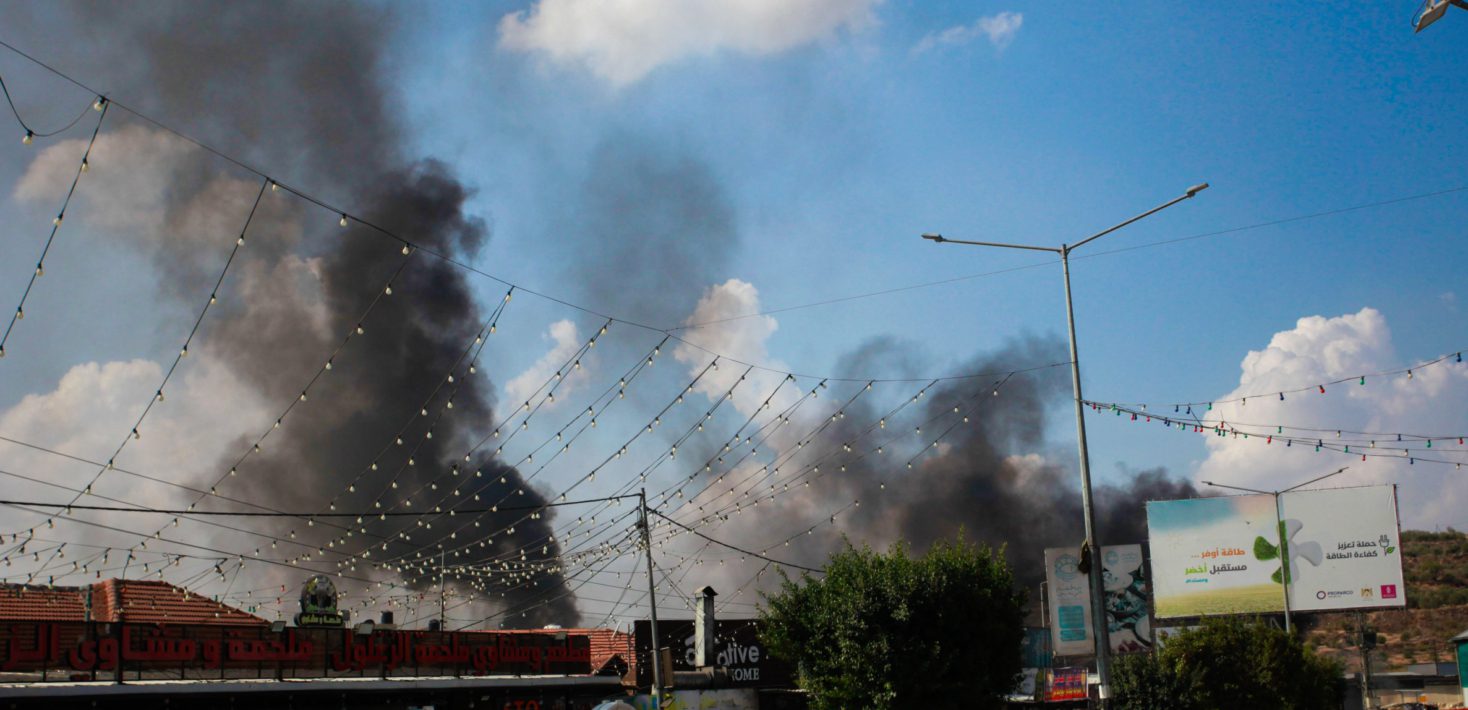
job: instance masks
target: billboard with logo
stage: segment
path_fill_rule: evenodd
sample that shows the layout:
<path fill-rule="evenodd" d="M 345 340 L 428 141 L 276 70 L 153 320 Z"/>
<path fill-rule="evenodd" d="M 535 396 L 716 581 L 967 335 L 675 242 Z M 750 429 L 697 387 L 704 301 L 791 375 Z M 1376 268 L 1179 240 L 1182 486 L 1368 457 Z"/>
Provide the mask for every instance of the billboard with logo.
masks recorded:
<path fill-rule="evenodd" d="M 1148 502 L 1147 511 L 1155 590 L 1155 614 L 1159 619 L 1224 614 L 1272 613 L 1284 610 L 1284 582 L 1288 574 L 1291 610 L 1312 611 L 1405 606 L 1395 489 L 1392 485 L 1296 491 L 1277 496 L 1266 494 Z"/>
<path fill-rule="evenodd" d="M 1110 646 L 1113 652 L 1120 653 L 1146 650 L 1151 644 L 1148 589 L 1143 555 L 1140 545 L 1103 546 L 1102 559 L 1103 584 L 1106 594 L 1106 609 Z M 1045 555 L 1051 635 L 1054 654 L 1062 656 L 1091 655 L 1094 651 L 1091 624 L 1090 594 L 1087 576 L 1078 571 L 1079 548 L 1047 548 Z"/>

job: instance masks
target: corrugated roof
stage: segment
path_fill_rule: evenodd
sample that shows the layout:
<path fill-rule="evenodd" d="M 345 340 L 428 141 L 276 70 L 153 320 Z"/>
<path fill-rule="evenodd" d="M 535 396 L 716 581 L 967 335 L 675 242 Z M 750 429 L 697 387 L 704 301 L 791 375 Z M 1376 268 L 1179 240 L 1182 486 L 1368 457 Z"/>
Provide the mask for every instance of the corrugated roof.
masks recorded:
<path fill-rule="evenodd" d="M 86 587 L 56 587 L 9 584 L 0 585 L 0 620 L 47 621 L 87 621 L 87 596 L 91 597 L 91 620 L 106 622 L 123 621 L 145 623 L 246 625 L 268 625 L 267 620 L 198 595 L 164 581 L 126 580 L 109 579 Z"/>

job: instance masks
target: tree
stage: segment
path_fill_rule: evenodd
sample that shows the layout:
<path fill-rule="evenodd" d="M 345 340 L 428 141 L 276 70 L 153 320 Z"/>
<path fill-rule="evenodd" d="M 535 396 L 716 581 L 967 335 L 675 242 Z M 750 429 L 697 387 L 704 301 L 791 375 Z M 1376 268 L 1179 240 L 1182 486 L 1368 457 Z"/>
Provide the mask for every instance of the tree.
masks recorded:
<path fill-rule="evenodd" d="M 1001 551 L 966 542 L 961 535 L 953 542 L 939 541 L 924 556 L 913 558 L 900 542 L 884 553 L 849 547 L 830 558 L 823 579 L 805 573 L 798 582 L 786 577 L 778 593 L 766 596 L 761 610 L 765 641 L 774 655 L 797 666 L 800 686 L 811 692 L 813 709 L 964 708 L 1000 707 L 1004 695 L 1015 687 L 1020 669 L 1024 595 L 1014 589 L 1013 577 Z"/>
<path fill-rule="evenodd" d="M 1282 710 L 1339 709 L 1341 701 L 1341 667 L 1337 662 L 1317 655 L 1298 637 L 1260 621 L 1235 618 L 1212 618 L 1169 639 L 1155 654 L 1141 654 L 1119 658 L 1112 675 L 1117 707 L 1123 710 L 1211 710 L 1217 708 L 1278 708 Z"/>

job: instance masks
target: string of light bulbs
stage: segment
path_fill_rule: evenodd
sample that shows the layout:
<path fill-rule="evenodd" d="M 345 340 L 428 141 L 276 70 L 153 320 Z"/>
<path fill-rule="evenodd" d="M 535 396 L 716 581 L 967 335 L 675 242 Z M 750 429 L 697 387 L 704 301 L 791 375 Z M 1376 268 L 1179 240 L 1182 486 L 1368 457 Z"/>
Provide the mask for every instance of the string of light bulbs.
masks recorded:
<path fill-rule="evenodd" d="M 192 342 L 210 308 L 216 301 L 215 295 L 244 243 L 245 235 L 254 218 L 265 189 L 263 181 L 239 235 L 235 241 L 227 259 L 220 271 L 213 290 L 209 299 L 200 311 L 181 349 L 164 375 L 155 395 L 149 398 L 148 402 L 134 424 L 129 435 L 124 437 L 108 460 L 111 465 L 131 441 L 139 439 L 141 435 L 139 430 L 147 416 L 153 409 L 155 404 L 163 400 L 163 392 L 182 360 L 188 353 L 188 347 Z M 91 492 L 92 487 L 110 467 L 105 466 L 98 468 L 90 480 L 75 497 L 72 502 Z"/>
<path fill-rule="evenodd" d="M 1118 415 L 1133 414 L 1149 423 L 1153 418 L 1168 422 L 1182 422 L 1211 429 L 1221 426 L 1230 430 L 1246 428 L 1255 436 L 1282 435 L 1287 431 L 1303 433 L 1298 438 L 1310 440 L 1327 436 L 1353 444 L 1364 444 L 1374 448 L 1379 441 L 1385 448 L 1390 448 L 1390 442 L 1422 444 L 1431 449 L 1433 443 L 1463 445 L 1466 434 L 1442 434 L 1436 435 L 1391 431 L 1371 431 L 1332 427 L 1309 427 L 1287 424 L 1229 421 L 1221 417 L 1211 418 L 1207 416 L 1187 418 L 1177 417 L 1165 417 L 1140 409 L 1114 403 L 1083 400 L 1083 404 L 1095 410 L 1108 412 Z M 1305 432 L 1312 436 L 1302 436 Z"/>
<path fill-rule="evenodd" d="M 88 109 L 84 107 L 76 117 L 62 127 L 49 131 L 41 131 L 34 128 L 23 118 L 16 105 L 3 76 L 0 74 L 0 93 L 3 93 L 12 114 L 24 132 L 23 143 L 29 145 L 35 138 L 49 138 L 66 132 L 79 123 L 87 114 Z M 91 106 L 99 111 L 106 106 L 97 106 L 102 101 L 100 97 Z"/>
<path fill-rule="evenodd" d="M 649 433 L 661 423 L 661 419 L 673 407 L 682 402 L 684 397 L 711 368 L 706 367 L 686 385 L 643 426 L 636 431 L 631 437 L 622 443 L 615 453 L 609 455 L 587 474 L 562 491 L 554 500 L 564 500 L 566 496 L 583 482 L 594 481 L 596 473 L 612 462 L 626 455 L 630 446 L 645 434 Z M 661 342 L 639 366 L 644 368 L 650 366 L 660 352 Z M 629 379 L 625 377 L 618 382 L 618 399 L 624 398 Z M 461 525 L 452 535 L 469 527 L 478 525 L 479 520 L 472 520 Z M 522 491 L 522 487 L 502 498 L 499 503 Z M 456 511 L 451 507 L 441 515 L 454 516 Z M 584 413 L 579 410 L 575 418 L 580 418 Z M 506 529 L 511 528 L 520 521 L 507 525 Z M 625 490 L 619 490 L 619 494 L 625 493 Z M 592 411 L 589 406 L 587 411 Z"/>
<path fill-rule="evenodd" d="M 820 468 L 840 455 L 853 453 L 856 449 L 852 444 L 886 427 L 886 423 L 894 419 L 904 408 L 921 400 L 927 392 L 925 387 L 861 431 L 858 435 L 843 442 L 839 450 L 834 448 L 825 455 L 799 469 L 784 485 L 783 491 L 788 491 L 791 485 L 803 482 L 807 485 L 825 475 Z M 970 413 L 983 398 L 982 393 L 989 392 L 995 396 L 1014 374 L 1010 373 L 986 387 L 979 388 L 965 399 L 970 403 L 964 407 L 962 398 L 950 408 L 946 405 L 935 414 L 915 427 L 915 433 L 920 435 L 923 427 L 928 426 L 951 414 L 959 415 L 952 424 L 935 438 L 925 442 L 918 455 L 934 450 L 940 441 L 960 425 L 970 420 Z M 743 498 L 747 498 L 762 481 L 757 481 L 746 488 L 743 497 L 736 497 L 736 502 L 708 513 L 702 503 L 697 505 L 698 512 L 704 514 L 698 525 L 716 525 L 728 520 L 729 510 L 739 514 L 743 508 Z M 874 454 L 881 454 L 905 435 L 897 434 L 837 464 L 837 469 L 843 472 L 850 466 Z M 777 499 L 778 473 L 777 469 L 768 495 L 756 497 L 751 506 L 757 506 L 762 498 L 773 502 Z M 673 513 L 676 515 L 702 495 L 702 491 Z M 731 487 L 726 494 L 734 496 L 742 482 Z M 907 468 L 911 470 L 915 457 L 907 461 Z M 885 489 L 885 481 L 879 479 L 879 488 Z M 828 464 L 827 473 L 832 470 Z"/>
<path fill-rule="evenodd" d="M 95 143 L 106 115 L 108 105 L 106 101 L 99 99 L 98 108 L 99 114 L 98 119 L 56 217 L 53 219 L 50 231 L 25 288 L 6 328 L 0 336 L 0 358 L 4 358 L 6 351 L 5 347 L 18 321 L 25 317 L 25 305 L 37 281 L 45 272 L 45 261 L 59 231 L 82 174 L 88 172 L 90 154 Z M 28 127 L 25 142 L 29 145 L 33 133 Z M 0 80 L 0 88 L 3 88 L 3 80 Z M 20 116 L 16 112 L 16 118 L 20 121 Z M 6 89 L 6 99 L 10 98 Z"/>
<path fill-rule="evenodd" d="M 1129 421 L 1161 424 L 1187 432 L 1247 440 L 1252 439 L 1265 445 L 1283 442 L 1285 449 L 1293 448 L 1295 443 L 1313 447 L 1315 452 L 1330 451 L 1359 457 L 1365 462 L 1368 458 L 1406 460 L 1411 466 L 1419 462 L 1454 466 L 1459 470 L 1468 459 L 1456 460 L 1442 457 L 1443 455 L 1468 454 L 1468 449 L 1447 450 L 1440 446 L 1434 450 L 1431 445 L 1434 440 L 1449 444 L 1456 442 L 1460 448 L 1464 445 L 1464 437 L 1440 437 L 1416 439 L 1416 442 L 1425 444 L 1420 450 L 1409 447 L 1414 440 L 1407 440 L 1404 435 L 1398 434 L 1395 443 L 1389 439 L 1379 445 L 1377 440 L 1336 438 L 1330 439 L 1320 436 L 1303 437 L 1284 433 L 1285 426 L 1277 425 L 1272 433 L 1268 427 L 1250 432 L 1247 425 L 1230 424 L 1219 420 L 1190 420 L 1154 415 L 1142 410 L 1114 405 L 1104 407 L 1091 403 L 1091 411 L 1095 413 L 1113 413 L 1117 416 L 1130 415 Z M 1433 456 L 1432 451 L 1441 452 Z"/>
<path fill-rule="evenodd" d="M 1238 396 L 1226 399 L 1160 403 L 1136 402 L 1116 402 L 1118 406 L 1134 407 L 1146 412 L 1152 408 L 1164 410 L 1170 406 L 1176 414 L 1186 410 L 1190 415 L 1195 406 L 1210 412 L 1214 405 L 1237 403 L 1245 407 L 1249 399 L 1286 401 L 1286 395 L 1306 393 L 1327 394 L 1327 387 L 1344 384 L 1353 384 L 1366 387 L 1368 380 L 1404 375 L 1407 380 L 1415 379 L 1415 373 L 1437 365 L 1455 365 L 1463 363 L 1462 350 L 1409 366 L 1330 379 L 1307 385 L 1291 387 L 1285 389 Z"/>
<path fill-rule="evenodd" d="M 429 245 L 416 242 L 353 212 L 287 183 L 237 157 L 200 140 L 113 97 L 92 89 L 79 80 L 57 69 L 0 39 L 0 46 L 97 97 L 96 104 L 104 108 L 113 106 L 266 181 L 273 191 L 283 190 L 337 217 L 338 224 L 343 227 L 356 224 L 405 248 L 419 251 L 462 270 L 548 301 L 614 322 L 665 335 L 680 343 L 730 362 L 777 374 L 794 374 L 799 378 L 826 379 L 832 382 L 869 381 L 912 382 L 934 378 L 875 378 L 850 375 L 839 377 L 792 373 L 782 369 L 745 361 L 715 351 L 673 333 L 680 328 L 662 328 L 635 320 L 601 312 L 597 309 L 570 301 L 487 272 Z M 972 375 L 953 375 L 936 378 L 941 380 L 966 379 Z"/>

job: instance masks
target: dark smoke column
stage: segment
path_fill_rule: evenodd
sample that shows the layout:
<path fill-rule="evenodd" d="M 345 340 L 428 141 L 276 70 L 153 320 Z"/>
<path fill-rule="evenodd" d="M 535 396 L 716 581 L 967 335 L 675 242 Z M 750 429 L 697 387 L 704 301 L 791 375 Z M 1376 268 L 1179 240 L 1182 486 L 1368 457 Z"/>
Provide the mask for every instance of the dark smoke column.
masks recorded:
<path fill-rule="evenodd" d="M 389 10 L 334 3 L 251 5 L 162 2 L 130 7 L 89 3 L 68 4 L 53 15 L 19 9 L 17 22 L 39 43 L 88 47 L 88 54 L 68 66 L 128 103 L 272 174 L 276 178 L 449 256 L 471 260 L 489 241 L 487 224 L 464 211 L 471 192 L 443 164 L 413 157 L 385 86 L 383 54 L 395 19 Z M 481 326 L 485 316 L 461 270 L 426 255 L 418 255 L 393 284 L 394 294 L 371 313 L 370 330 L 339 359 L 325 383 L 241 474 L 253 487 L 235 494 L 291 510 L 326 505 L 414 413 Z M 205 345 L 272 402 L 287 402 L 402 260 L 400 246 L 361 227 L 340 230 L 334 218 L 283 193 L 268 197 L 232 291 L 221 293 L 222 317 L 203 334 Z M 451 416 L 443 417 L 398 479 L 400 491 L 417 490 L 462 460 L 465 442 L 490 429 L 495 387 L 480 374 L 459 386 Z M 315 264 L 319 293 L 306 303 L 272 292 L 234 299 L 249 283 L 301 258 Z M 551 531 L 551 514 L 515 525 L 516 532 L 449 564 L 467 564 L 532 543 L 537 554 Z M 493 501 L 524 487 L 516 505 L 540 505 L 546 500 L 525 485 L 519 472 L 496 461 L 475 461 L 486 473 L 480 498 Z M 506 617 L 506 625 L 577 624 L 574 596 Z M 565 593 L 567 583 L 554 571 L 496 601 L 511 608 Z M 398 465 L 385 465 L 341 505 L 368 506 Z M 200 197 L 202 180 L 167 185 L 169 217 Z M 160 270 L 189 273 L 188 256 L 166 248 L 154 255 Z M 241 173 L 224 162 L 201 155 L 193 174 Z M 435 552 L 439 539 L 415 534 L 413 543 Z M 474 530 L 492 530 L 512 522 L 508 514 Z M 559 557 L 559 545 L 546 542 L 548 559 Z M 395 540 L 387 554 L 401 554 L 408 546 Z M 477 541 L 460 533 L 454 546 Z M 320 526 L 300 534 L 327 535 Z"/>

